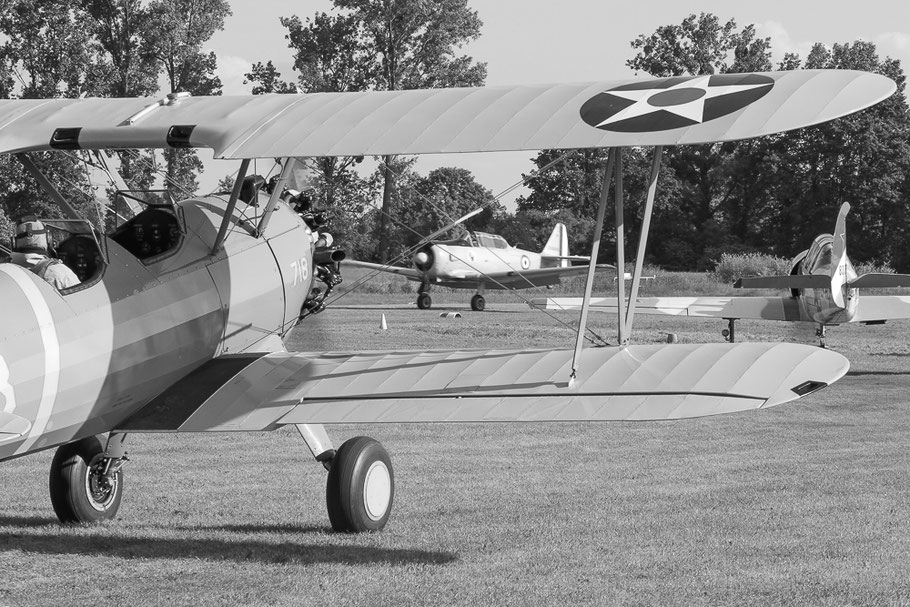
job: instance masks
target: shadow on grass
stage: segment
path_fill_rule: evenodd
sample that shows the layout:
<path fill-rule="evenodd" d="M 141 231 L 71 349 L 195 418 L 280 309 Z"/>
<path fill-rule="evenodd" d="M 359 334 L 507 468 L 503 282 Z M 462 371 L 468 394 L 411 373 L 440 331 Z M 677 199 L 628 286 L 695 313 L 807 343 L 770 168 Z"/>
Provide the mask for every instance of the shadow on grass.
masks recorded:
<path fill-rule="evenodd" d="M 125 559 L 158 559 L 169 560 L 185 558 L 221 561 L 274 563 L 370 565 L 374 564 L 401 565 L 423 564 L 428 565 L 444 565 L 457 559 L 453 553 L 421 550 L 384 548 L 370 546 L 340 545 L 291 542 L 272 543 L 240 538 L 225 540 L 206 538 L 169 538 L 114 535 L 94 535 L 87 537 L 69 533 L 63 527 L 59 532 L 36 535 L 0 531 L 0 550 L 18 550 L 31 554 L 113 557 Z"/>
<path fill-rule="evenodd" d="M 306 526 L 301 526 L 290 524 L 223 524 L 225 525 L 169 526 L 168 528 L 190 532 L 195 531 L 208 531 L 242 533 L 299 533 L 308 534 L 330 532 L 331 528 L 327 526 L 318 526 L 314 525 Z"/>
<path fill-rule="evenodd" d="M 58 523 L 58 519 L 54 517 L 24 516 L 18 516 L 0 515 L 0 527 L 9 525 L 10 526 L 35 527 L 49 525 Z"/>
<path fill-rule="evenodd" d="M 854 371 L 847 371 L 847 376 L 855 376 L 859 377 L 866 376 L 906 376 L 910 377 L 910 370 L 902 371 L 864 371 L 860 370 Z"/>

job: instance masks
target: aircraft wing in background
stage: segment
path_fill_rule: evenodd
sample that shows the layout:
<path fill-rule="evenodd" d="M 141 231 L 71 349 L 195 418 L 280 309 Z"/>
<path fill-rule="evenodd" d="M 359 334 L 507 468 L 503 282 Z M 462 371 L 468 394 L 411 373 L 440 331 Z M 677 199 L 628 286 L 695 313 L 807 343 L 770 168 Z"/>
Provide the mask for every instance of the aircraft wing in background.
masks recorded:
<path fill-rule="evenodd" d="M 424 273 L 416 269 L 398 266 L 347 259 L 343 263 L 343 267 L 348 266 L 359 267 L 367 269 L 400 275 L 419 282 L 423 279 Z"/>
<path fill-rule="evenodd" d="M 635 303 L 635 314 L 643 314 L 723 318 L 793 321 L 812 320 L 802 318 L 798 302 L 792 297 L 653 297 L 651 298 L 636 298 Z M 581 310 L 582 298 L 536 298 L 529 303 L 532 307 L 550 310 Z M 591 298 L 590 309 L 596 311 L 613 312 L 617 311 L 617 301 L 615 297 Z"/>
<path fill-rule="evenodd" d="M 871 322 L 891 320 L 910 319 L 910 296 L 878 295 L 862 295 L 859 300 L 853 322 Z"/>

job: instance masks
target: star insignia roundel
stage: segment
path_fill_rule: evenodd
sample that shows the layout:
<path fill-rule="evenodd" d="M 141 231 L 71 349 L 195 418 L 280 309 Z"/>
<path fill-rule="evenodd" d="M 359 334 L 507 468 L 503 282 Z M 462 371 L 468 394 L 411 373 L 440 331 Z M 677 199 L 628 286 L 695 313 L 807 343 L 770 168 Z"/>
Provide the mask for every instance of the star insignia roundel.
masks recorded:
<path fill-rule="evenodd" d="M 774 87 L 774 79 L 762 74 L 724 74 L 720 75 L 689 77 L 676 77 L 622 85 L 600 93 L 584 103 L 580 109 L 581 118 L 589 125 L 604 130 L 629 133 L 662 131 L 686 127 L 716 119 L 740 110 L 767 94 Z"/>

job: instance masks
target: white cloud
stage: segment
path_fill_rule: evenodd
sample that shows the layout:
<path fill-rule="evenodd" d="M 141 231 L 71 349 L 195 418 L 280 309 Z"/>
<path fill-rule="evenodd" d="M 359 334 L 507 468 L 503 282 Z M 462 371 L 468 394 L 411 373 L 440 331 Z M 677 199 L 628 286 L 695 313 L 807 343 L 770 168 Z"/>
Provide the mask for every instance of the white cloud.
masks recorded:
<path fill-rule="evenodd" d="M 814 43 L 810 42 L 806 42 L 794 41 L 785 26 L 779 22 L 775 21 L 767 21 L 756 25 L 757 36 L 763 38 L 767 37 L 771 39 L 772 55 L 772 63 L 775 67 L 784 57 L 788 53 L 797 54 L 803 61 L 807 57 Z"/>
<path fill-rule="evenodd" d="M 902 68 L 906 73 L 910 67 L 910 33 L 898 32 L 885 32 L 877 36 L 874 41 L 880 58 L 890 57 L 901 61 Z"/>
<path fill-rule="evenodd" d="M 227 55 L 219 55 L 217 63 L 217 75 L 221 80 L 223 87 L 222 92 L 226 95 L 239 95 L 250 94 L 253 85 L 244 84 L 244 74 L 248 73 L 251 69 L 253 61 L 242 57 Z"/>

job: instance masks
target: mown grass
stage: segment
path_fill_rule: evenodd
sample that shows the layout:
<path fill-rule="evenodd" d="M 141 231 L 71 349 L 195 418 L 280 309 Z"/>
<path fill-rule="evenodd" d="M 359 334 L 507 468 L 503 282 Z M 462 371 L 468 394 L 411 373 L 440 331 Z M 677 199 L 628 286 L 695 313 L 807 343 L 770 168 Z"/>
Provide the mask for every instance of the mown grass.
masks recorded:
<path fill-rule="evenodd" d="M 364 535 L 331 534 L 324 506 L 324 473 L 295 433 L 131 436 L 126 495 L 119 520 L 99 527 L 61 527 L 54 522 L 46 488 L 50 451 L 0 464 L 0 605 L 110 604 L 153 605 L 879 605 L 910 604 L 910 449 L 910 326 L 891 322 L 885 326 L 832 328 L 828 342 L 852 361 L 851 373 L 839 383 L 801 401 L 764 411 L 677 422 L 625 424 L 492 424 L 344 426 L 330 428 L 335 441 L 363 433 L 383 441 L 395 464 L 397 490 L 393 517 L 384 533 Z M 298 349 L 350 349 L 571 346 L 574 334 L 551 318 L 505 301 L 491 301 L 486 313 L 471 313 L 464 292 L 438 293 L 432 310 L 419 312 L 403 304 L 398 295 L 371 295 L 372 301 L 340 304 L 296 328 L 289 345 Z M 724 321 L 639 317 L 634 339 L 640 342 L 662 342 L 671 331 L 683 342 L 719 340 Z M 740 322 L 738 338 L 814 342 L 813 328 L 781 323 Z M 594 314 L 594 327 L 612 340 L 614 319 Z M 443 310 L 458 310 L 462 318 L 439 318 Z M 559 320 L 571 325 L 574 315 L 560 313 Z M 388 330 L 379 330 L 380 314 L 386 315 Z"/>

